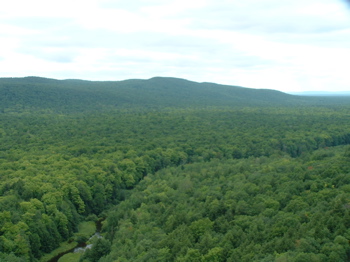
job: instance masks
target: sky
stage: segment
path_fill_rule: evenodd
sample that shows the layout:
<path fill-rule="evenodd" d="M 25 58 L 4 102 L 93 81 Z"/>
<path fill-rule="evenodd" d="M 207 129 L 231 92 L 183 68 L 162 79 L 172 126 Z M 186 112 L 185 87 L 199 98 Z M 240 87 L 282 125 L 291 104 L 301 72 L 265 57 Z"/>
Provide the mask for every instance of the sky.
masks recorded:
<path fill-rule="evenodd" d="M 61 79 L 109 80 L 146 79 L 157 76 L 177 77 L 199 82 L 210 82 L 254 88 L 263 88 L 279 90 L 285 92 L 320 91 L 350 91 L 350 76 L 349 72 L 350 54 L 350 4 L 343 0 L 147 0 L 13 0 L 3 3 L 0 12 L 0 77 L 13 77 L 36 76 Z"/>

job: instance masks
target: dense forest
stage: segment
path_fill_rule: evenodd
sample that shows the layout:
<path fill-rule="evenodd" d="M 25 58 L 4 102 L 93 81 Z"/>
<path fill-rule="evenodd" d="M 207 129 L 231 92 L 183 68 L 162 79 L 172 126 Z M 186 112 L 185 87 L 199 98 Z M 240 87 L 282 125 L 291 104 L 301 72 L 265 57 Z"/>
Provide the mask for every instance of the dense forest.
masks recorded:
<path fill-rule="evenodd" d="M 117 82 L 96 82 L 77 80 L 58 80 L 33 77 L 0 79 L 0 261 L 99 261 L 103 262 L 126 261 L 350 261 L 350 97 L 310 97 L 294 96 L 271 90 L 262 90 L 205 83 L 197 83 L 175 78 L 154 78 L 147 80 L 129 80 Z M 91 239 L 92 246 L 83 253 L 69 253 L 55 258 L 56 254 L 86 242 L 96 229 L 86 230 L 86 225 L 102 224 L 101 237 Z"/>

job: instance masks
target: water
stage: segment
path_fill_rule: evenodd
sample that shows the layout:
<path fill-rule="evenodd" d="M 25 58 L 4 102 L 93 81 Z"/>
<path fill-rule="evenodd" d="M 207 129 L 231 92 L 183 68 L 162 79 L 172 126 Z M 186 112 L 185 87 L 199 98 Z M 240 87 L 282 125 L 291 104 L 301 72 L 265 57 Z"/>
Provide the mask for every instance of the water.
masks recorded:
<path fill-rule="evenodd" d="M 48 261 L 49 262 L 56 262 L 63 256 L 71 252 L 75 253 L 80 252 L 82 253 L 86 251 L 87 249 L 92 248 L 92 244 L 81 243 L 74 248 L 65 252 L 63 252 L 59 254 L 55 257 Z M 102 223 L 103 219 L 96 221 L 96 233 L 92 236 L 90 238 L 87 242 L 91 240 L 95 237 L 99 238 L 103 238 L 102 237 L 100 234 L 101 229 L 102 227 Z"/>
<path fill-rule="evenodd" d="M 87 244 L 86 246 L 82 247 L 78 247 L 73 250 L 73 253 L 84 253 L 87 249 L 91 249 L 93 245 L 94 244 Z M 87 242 L 92 240 L 94 238 L 102 238 L 102 237 L 99 232 L 97 232 L 92 236 L 91 236 Z"/>
<path fill-rule="evenodd" d="M 92 248 L 92 244 L 89 244 L 84 247 L 78 247 L 73 250 L 73 253 L 84 253 L 87 249 L 91 249 Z"/>

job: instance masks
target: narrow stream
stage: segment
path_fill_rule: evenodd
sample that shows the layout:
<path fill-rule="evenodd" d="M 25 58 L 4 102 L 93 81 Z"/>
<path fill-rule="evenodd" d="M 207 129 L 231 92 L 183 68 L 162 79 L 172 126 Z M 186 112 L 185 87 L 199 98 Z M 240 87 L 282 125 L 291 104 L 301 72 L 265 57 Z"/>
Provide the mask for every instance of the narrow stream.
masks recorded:
<path fill-rule="evenodd" d="M 58 262 L 59 259 L 63 256 L 67 254 L 72 252 L 75 253 L 81 252 L 82 253 L 86 251 L 84 250 L 91 248 L 92 246 L 92 244 L 87 244 L 86 242 L 78 244 L 76 247 L 61 253 L 56 256 L 48 261 L 49 262 Z M 98 219 L 100 220 L 96 221 L 96 231 L 94 235 L 90 237 L 88 241 L 87 242 L 91 240 L 91 239 L 95 237 L 99 238 L 103 238 L 102 237 L 100 234 L 100 232 L 102 227 L 102 223 L 103 219 Z"/>
<path fill-rule="evenodd" d="M 73 249 L 73 253 L 82 253 L 86 251 L 86 250 L 91 248 L 93 244 L 82 243 L 86 245 L 80 246 L 79 246 Z M 91 236 L 87 242 L 88 242 L 94 238 L 96 237 L 97 238 L 102 238 L 102 237 L 99 232 L 97 232 L 92 236 Z"/>

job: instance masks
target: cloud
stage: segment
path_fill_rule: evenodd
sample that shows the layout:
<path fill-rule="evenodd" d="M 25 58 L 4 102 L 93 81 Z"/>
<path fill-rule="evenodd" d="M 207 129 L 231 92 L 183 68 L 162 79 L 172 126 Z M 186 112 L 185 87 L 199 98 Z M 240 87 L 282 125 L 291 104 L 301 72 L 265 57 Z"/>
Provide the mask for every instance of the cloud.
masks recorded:
<path fill-rule="evenodd" d="M 208 0 L 173 0 L 169 1 L 149 0 L 122 1 L 118 0 L 77 0 L 73 1 L 13 0 L 0 10 L 0 39 L 2 46 L 0 53 L 0 71 L 3 76 L 14 76 L 37 75 L 56 78 L 79 78 L 95 80 L 120 80 L 130 78 L 147 78 L 155 76 L 168 76 L 181 77 L 200 82 L 213 82 L 259 88 L 271 88 L 287 91 L 295 91 L 316 89 L 325 90 L 348 89 L 350 82 L 345 71 L 350 57 L 350 10 L 344 1 L 322 0 L 296 1 L 258 0 L 224 0 L 220 1 Z"/>
<path fill-rule="evenodd" d="M 226 30 L 245 30 L 256 33 L 279 33 L 283 32 L 288 33 L 307 33 L 321 31 L 331 31 L 345 28 L 350 20 L 342 5 L 338 5 L 331 1 L 324 0 L 319 1 L 311 0 L 306 2 L 298 0 L 285 2 L 281 1 L 262 1 L 248 0 L 233 4 L 229 1 L 224 1 L 219 4 L 213 3 L 202 10 L 199 10 L 195 13 L 196 17 L 193 24 L 197 28 L 221 29 Z"/>

